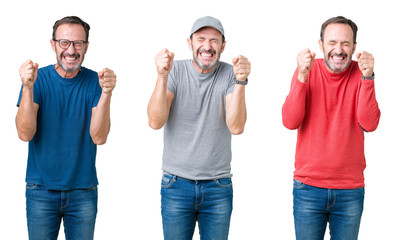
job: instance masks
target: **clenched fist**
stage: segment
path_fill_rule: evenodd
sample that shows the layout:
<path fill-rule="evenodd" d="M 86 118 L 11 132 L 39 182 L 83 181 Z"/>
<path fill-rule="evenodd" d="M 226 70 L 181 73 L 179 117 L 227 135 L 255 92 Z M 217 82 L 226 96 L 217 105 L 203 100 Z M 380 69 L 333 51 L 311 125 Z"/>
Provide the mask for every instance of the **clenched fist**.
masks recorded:
<path fill-rule="evenodd" d="M 19 69 L 19 73 L 22 81 L 23 87 L 28 88 L 32 88 L 37 78 L 38 68 L 39 64 L 38 63 L 34 63 L 30 60 L 28 60 L 24 63 L 23 63 Z"/>
<path fill-rule="evenodd" d="M 247 78 L 250 73 L 251 69 L 251 64 L 247 58 L 241 55 L 240 55 L 237 57 L 232 59 L 234 73 L 236 77 L 237 80 L 242 81 L 246 81 Z"/>
<path fill-rule="evenodd" d="M 360 53 L 357 53 L 356 55 L 359 67 L 360 70 L 365 77 L 369 77 L 373 75 L 374 61 L 374 57 L 369 53 L 364 51 Z"/>
<path fill-rule="evenodd" d="M 116 77 L 117 77 L 114 72 L 111 69 L 105 68 L 100 72 L 98 72 L 99 82 L 100 85 L 103 93 L 111 93 L 115 87 L 116 85 Z"/>
<path fill-rule="evenodd" d="M 169 52 L 168 49 L 165 48 L 158 53 L 155 58 L 155 62 L 157 67 L 157 70 L 158 74 L 164 77 L 167 77 L 171 69 L 172 69 L 174 56 L 175 55 L 173 52 Z"/>
<path fill-rule="evenodd" d="M 307 81 L 308 75 L 312 67 L 316 54 L 308 49 L 306 49 L 302 51 L 297 55 L 298 75 L 298 79 L 299 81 L 304 83 Z"/>

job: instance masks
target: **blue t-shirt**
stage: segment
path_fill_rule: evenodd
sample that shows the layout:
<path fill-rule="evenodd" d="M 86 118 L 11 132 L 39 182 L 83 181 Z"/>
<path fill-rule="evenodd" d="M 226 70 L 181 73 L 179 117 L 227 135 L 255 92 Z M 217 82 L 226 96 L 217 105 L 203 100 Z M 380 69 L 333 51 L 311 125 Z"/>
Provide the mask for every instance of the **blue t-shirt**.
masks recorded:
<path fill-rule="evenodd" d="M 83 67 L 76 77 L 69 79 L 61 77 L 56 71 L 54 65 L 50 65 L 39 69 L 33 92 L 34 102 L 39 105 L 37 120 L 37 129 L 33 138 L 29 143 L 29 148 L 26 178 L 26 182 L 41 185 L 53 190 L 63 190 L 89 188 L 98 185 L 95 163 L 96 155 L 96 146 L 93 142 L 90 135 L 90 125 L 92 108 L 98 105 L 102 90 L 99 84 L 97 73 L 93 71 Z M 18 102 L 18 107 L 21 99 L 22 88 L 21 90 Z"/>

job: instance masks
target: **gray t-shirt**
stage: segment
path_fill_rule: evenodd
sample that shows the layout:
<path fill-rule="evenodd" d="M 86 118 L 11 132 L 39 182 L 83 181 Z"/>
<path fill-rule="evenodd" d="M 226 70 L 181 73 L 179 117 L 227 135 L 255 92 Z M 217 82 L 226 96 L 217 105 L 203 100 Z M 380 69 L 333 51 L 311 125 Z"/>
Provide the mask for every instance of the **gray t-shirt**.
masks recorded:
<path fill-rule="evenodd" d="M 185 178 L 193 180 L 202 180 L 217 179 L 227 177 L 231 177 L 231 134 L 226 124 L 225 96 L 233 92 L 235 82 L 235 78 L 232 65 L 220 61 L 216 66 L 215 69 L 208 73 L 198 73 L 192 64 L 192 60 L 183 60 L 181 61 L 175 61 L 169 75 L 167 88 L 175 95 L 164 131 L 163 172 L 170 173 Z"/>

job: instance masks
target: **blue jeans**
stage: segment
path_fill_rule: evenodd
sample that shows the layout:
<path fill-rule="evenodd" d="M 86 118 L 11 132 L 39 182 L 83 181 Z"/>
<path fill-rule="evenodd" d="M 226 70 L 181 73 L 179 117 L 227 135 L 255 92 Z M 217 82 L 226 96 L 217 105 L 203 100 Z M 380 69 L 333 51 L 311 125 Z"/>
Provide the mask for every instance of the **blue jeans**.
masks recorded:
<path fill-rule="evenodd" d="M 358 239 L 358 235 L 361 217 L 363 211 L 364 193 L 364 188 L 348 189 L 331 189 L 319 188 L 304 184 L 294 179 L 293 190 L 295 232 L 297 240 L 323 240 L 327 224 L 329 222 L 330 235 L 332 240 L 354 240 Z"/>
<path fill-rule="evenodd" d="M 95 223 L 97 211 L 97 200 L 98 194 L 96 185 L 94 188 L 62 191 L 49 190 L 42 186 L 28 183 L 26 186 L 26 199 L 27 221 L 29 236 L 29 240 L 56 240 L 57 238 L 62 218 L 63 218 L 65 235 L 67 240 L 93 240 Z"/>
<path fill-rule="evenodd" d="M 172 175 L 164 174 L 162 178 L 161 191 L 161 208 L 164 237 L 165 240 L 192 240 L 196 222 L 198 222 L 200 236 L 202 240 L 223 240 L 228 239 L 229 230 L 232 208 L 233 191 L 231 179 L 226 178 L 215 180 L 195 181 L 186 179 Z"/>

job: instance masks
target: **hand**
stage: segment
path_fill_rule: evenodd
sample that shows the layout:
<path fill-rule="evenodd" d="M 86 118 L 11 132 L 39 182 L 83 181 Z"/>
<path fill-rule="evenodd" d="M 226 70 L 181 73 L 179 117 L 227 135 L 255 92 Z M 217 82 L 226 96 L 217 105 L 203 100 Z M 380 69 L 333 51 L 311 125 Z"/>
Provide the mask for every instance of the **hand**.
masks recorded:
<path fill-rule="evenodd" d="M 373 75 L 374 61 L 374 57 L 369 53 L 364 51 L 360 53 L 357 53 L 356 55 L 358 62 L 359 68 L 362 73 L 365 77 L 369 77 Z"/>
<path fill-rule="evenodd" d="M 173 52 L 169 52 L 168 49 L 165 48 L 158 53 L 155 58 L 155 62 L 157 67 L 157 71 L 159 75 L 163 75 L 161 76 L 167 77 L 171 69 L 172 69 L 174 56 L 175 55 Z"/>
<path fill-rule="evenodd" d="M 30 60 L 28 60 L 24 63 L 23 63 L 19 69 L 19 73 L 22 81 L 23 87 L 30 88 L 32 88 L 37 78 L 38 67 L 39 65 L 38 63 L 34 63 Z"/>
<path fill-rule="evenodd" d="M 116 77 L 117 77 L 114 72 L 111 69 L 105 68 L 100 72 L 98 73 L 99 81 L 100 86 L 101 86 L 103 94 L 104 93 L 112 93 L 112 92 L 116 85 Z"/>
<path fill-rule="evenodd" d="M 304 83 L 307 81 L 308 75 L 312 67 L 316 54 L 308 49 L 306 49 L 302 51 L 297 55 L 298 75 L 298 79 L 299 81 Z"/>
<path fill-rule="evenodd" d="M 236 77 L 237 80 L 242 81 L 246 81 L 247 78 L 250 73 L 251 69 L 251 64 L 247 58 L 241 55 L 240 55 L 237 57 L 232 59 L 234 73 Z"/>

